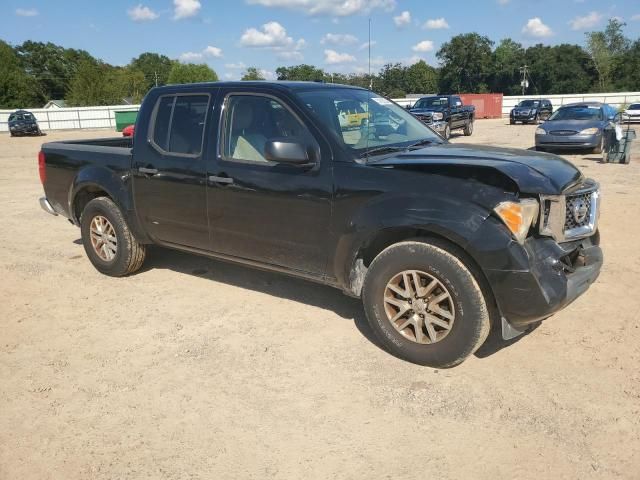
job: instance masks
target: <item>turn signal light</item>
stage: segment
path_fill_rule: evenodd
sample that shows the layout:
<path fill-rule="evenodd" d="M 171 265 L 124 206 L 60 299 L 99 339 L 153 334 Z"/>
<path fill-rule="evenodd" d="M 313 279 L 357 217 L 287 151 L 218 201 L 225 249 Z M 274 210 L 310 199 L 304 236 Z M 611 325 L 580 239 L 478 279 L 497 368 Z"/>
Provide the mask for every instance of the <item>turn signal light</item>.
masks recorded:
<path fill-rule="evenodd" d="M 525 199 L 518 202 L 513 202 L 509 201 L 503 202 L 497 205 L 494 210 L 498 216 L 504 223 L 519 243 L 523 243 L 526 238 L 530 228 L 534 224 L 539 212 L 539 205 L 536 199 Z"/>

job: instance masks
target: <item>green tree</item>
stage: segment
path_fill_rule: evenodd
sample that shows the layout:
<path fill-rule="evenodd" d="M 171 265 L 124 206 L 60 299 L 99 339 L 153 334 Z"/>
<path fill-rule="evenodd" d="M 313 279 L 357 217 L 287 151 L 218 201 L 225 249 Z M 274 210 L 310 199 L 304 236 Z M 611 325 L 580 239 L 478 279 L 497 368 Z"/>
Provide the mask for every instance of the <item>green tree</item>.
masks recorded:
<path fill-rule="evenodd" d="M 640 39 L 633 42 L 630 46 L 620 57 L 614 66 L 612 80 L 615 90 L 622 91 L 640 91 Z"/>
<path fill-rule="evenodd" d="M 278 80 L 301 81 L 316 81 L 323 80 L 326 74 L 322 69 L 306 64 L 299 65 L 288 67 L 278 67 L 276 70 L 277 78 Z"/>
<path fill-rule="evenodd" d="M 374 90 L 381 95 L 393 98 L 400 98 L 406 96 L 408 91 L 407 78 L 407 67 L 399 63 L 392 64 L 390 63 L 383 66 L 374 82 Z"/>
<path fill-rule="evenodd" d="M 406 69 L 406 83 L 407 93 L 419 94 L 424 93 L 436 93 L 438 88 L 437 81 L 437 71 L 432 67 L 427 64 L 424 60 L 420 60 Z"/>
<path fill-rule="evenodd" d="M 623 30 L 626 24 L 616 19 L 610 19 L 607 26 L 604 31 L 596 31 L 586 33 L 586 49 L 589 54 L 598 73 L 598 86 L 600 90 L 606 90 L 611 88 L 612 80 L 612 73 L 620 59 L 629 48 L 631 42 L 623 35 Z"/>
<path fill-rule="evenodd" d="M 74 106 L 83 106 L 106 105 L 116 103 L 121 103 L 121 101 L 114 102 L 114 96 L 113 73 L 110 66 L 94 61 L 86 61 L 80 63 L 76 74 L 71 82 L 66 100 L 69 105 Z"/>
<path fill-rule="evenodd" d="M 493 52 L 492 65 L 493 70 L 490 82 L 491 91 L 502 93 L 506 95 L 513 95 L 521 93 L 520 80 L 521 82 L 520 69 L 525 62 L 525 51 L 520 43 L 518 43 L 509 38 L 502 40 Z"/>
<path fill-rule="evenodd" d="M 167 84 L 169 75 L 172 68 L 176 62 L 168 57 L 164 55 L 148 52 L 146 52 L 131 60 L 129 67 L 142 72 L 145 78 L 146 86 L 146 91 L 155 86 L 161 86 Z"/>
<path fill-rule="evenodd" d="M 444 43 L 436 55 L 442 65 L 440 70 L 439 85 L 442 92 L 468 93 L 485 92 L 489 89 L 488 84 L 492 70 L 492 50 L 493 42 L 487 37 L 473 32 L 455 36 L 448 42 Z"/>
<path fill-rule="evenodd" d="M 169 74 L 167 84 L 180 84 L 217 81 L 218 77 L 215 71 L 205 64 L 181 63 L 175 63 L 172 68 Z"/>
<path fill-rule="evenodd" d="M 241 79 L 243 81 L 256 81 L 265 80 L 265 78 L 264 78 L 256 67 L 248 67 L 244 73 Z"/>
<path fill-rule="evenodd" d="M 15 51 L 10 45 L 5 42 L 0 40 L 0 108 L 27 108 L 40 107 L 46 102 L 40 88 L 34 78 L 26 74 L 21 65 L 18 57 Z"/>
<path fill-rule="evenodd" d="M 43 96 L 47 100 L 64 98 L 67 91 L 80 63 L 87 61 L 96 61 L 89 53 L 83 50 L 67 49 L 52 43 L 26 41 L 15 48 L 24 70 L 38 82 Z"/>

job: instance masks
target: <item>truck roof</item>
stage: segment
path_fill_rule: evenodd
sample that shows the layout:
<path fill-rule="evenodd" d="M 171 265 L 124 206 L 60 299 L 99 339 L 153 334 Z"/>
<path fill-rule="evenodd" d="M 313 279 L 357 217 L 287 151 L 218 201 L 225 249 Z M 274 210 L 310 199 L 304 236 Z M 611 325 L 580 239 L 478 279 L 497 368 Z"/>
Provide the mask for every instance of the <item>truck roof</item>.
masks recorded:
<path fill-rule="evenodd" d="M 216 82 L 207 82 L 187 84 L 176 84 L 153 88 L 160 90 L 174 89 L 178 87 L 200 88 L 209 86 L 210 87 L 265 87 L 283 90 L 315 90 L 337 88 L 344 88 L 364 90 L 362 87 L 348 85 L 309 81 L 220 81 Z"/>

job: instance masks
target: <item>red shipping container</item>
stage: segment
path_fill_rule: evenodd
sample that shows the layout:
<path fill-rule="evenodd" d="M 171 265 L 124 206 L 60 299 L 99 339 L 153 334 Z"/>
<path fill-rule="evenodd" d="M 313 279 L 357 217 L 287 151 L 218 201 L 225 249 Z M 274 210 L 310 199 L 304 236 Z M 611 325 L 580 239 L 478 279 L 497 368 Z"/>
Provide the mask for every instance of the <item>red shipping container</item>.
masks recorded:
<path fill-rule="evenodd" d="M 477 119 L 486 118 L 502 118 L 502 114 L 503 94 L 460 94 L 460 96 L 464 105 L 473 105 L 475 108 L 475 115 Z"/>

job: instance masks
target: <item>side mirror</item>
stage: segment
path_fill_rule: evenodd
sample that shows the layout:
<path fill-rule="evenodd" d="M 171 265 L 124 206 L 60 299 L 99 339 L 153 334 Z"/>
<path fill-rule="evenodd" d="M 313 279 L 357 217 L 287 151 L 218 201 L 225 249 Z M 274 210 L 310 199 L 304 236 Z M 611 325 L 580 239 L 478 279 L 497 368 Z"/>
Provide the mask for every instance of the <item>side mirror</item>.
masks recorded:
<path fill-rule="evenodd" d="M 283 137 L 281 138 L 274 138 L 267 141 L 264 150 L 264 155 L 266 160 L 278 163 L 294 165 L 308 165 L 313 163 L 309 150 L 303 141 L 298 137 Z"/>
<path fill-rule="evenodd" d="M 455 106 L 459 107 L 462 106 L 462 102 L 458 101 L 456 101 Z"/>

